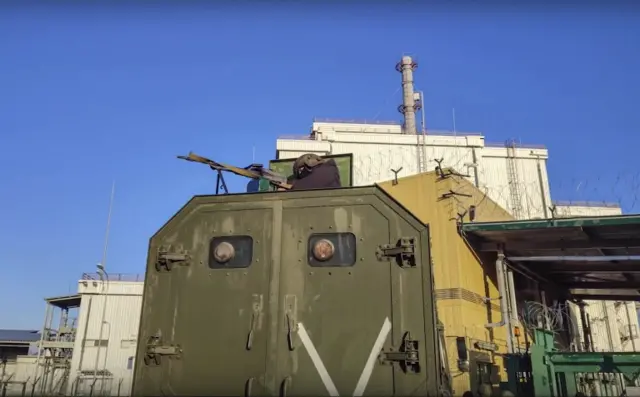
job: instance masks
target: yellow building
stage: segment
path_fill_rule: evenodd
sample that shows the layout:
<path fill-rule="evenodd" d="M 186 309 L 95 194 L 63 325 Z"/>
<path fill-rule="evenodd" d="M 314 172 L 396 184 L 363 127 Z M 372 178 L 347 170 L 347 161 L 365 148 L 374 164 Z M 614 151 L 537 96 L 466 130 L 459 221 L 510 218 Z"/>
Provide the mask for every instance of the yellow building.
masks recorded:
<path fill-rule="evenodd" d="M 491 377 L 494 385 L 499 382 L 496 375 L 506 381 L 502 360 L 492 352 L 491 344 L 495 344 L 501 353 L 506 351 L 506 331 L 504 327 L 486 328 L 486 324 L 501 321 L 494 257 L 479 258 L 458 233 L 458 221 L 471 222 L 470 213 L 474 221 L 506 221 L 514 219 L 511 215 L 464 178 L 452 174 L 443 178 L 436 172 L 429 172 L 382 183 L 380 186 L 422 221 L 430 226 L 431 252 L 437 303 L 438 315 L 445 328 L 445 342 L 455 396 L 470 391 L 476 393 L 482 377 L 485 383 Z M 469 366 L 468 370 L 458 365 L 459 344 L 464 341 L 468 350 Z"/>

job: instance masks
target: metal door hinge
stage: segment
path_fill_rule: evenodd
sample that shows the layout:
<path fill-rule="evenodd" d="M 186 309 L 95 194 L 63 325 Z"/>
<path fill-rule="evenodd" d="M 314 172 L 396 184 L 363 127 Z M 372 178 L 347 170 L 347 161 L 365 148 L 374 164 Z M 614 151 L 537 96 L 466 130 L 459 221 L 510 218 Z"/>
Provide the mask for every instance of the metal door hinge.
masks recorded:
<path fill-rule="evenodd" d="M 420 373 L 419 346 L 419 342 L 411 337 L 410 332 L 406 332 L 403 339 L 400 349 L 396 350 L 392 349 L 386 352 L 384 351 L 380 354 L 379 359 L 380 363 L 383 364 L 392 365 L 393 362 L 398 362 L 404 373 L 412 372 L 413 373 Z"/>
<path fill-rule="evenodd" d="M 190 262 L 191 258 L 188 251 L 180 251 L 172 252 L 170 247 L 160 247 L 157 253 L 157 257 L 155 267 L 158 272 L 163 271 L 171 271 L 174 265 L 188 266 Z"/>
<path fill-rule="evenodd" d="M 395 258 L 399 266 L 404 267 L 416 267 L 415 248 L 415 243 L 416 239 L 413 237 L 403 237 L 395 244 L 388 244 L 379 246 L 376 254 L 379 260 L 384 260 L 392 258 Z"/>
<path fill-rule="evenodd" d="M 161 360 L 163 356 L 166 356 L 173 359 L 181 359 L 182 350 L 179 345 L 163 344 L 160 336 L 151 336 L 148 341 L 144 359 L 145 365 L 152 365 L 156 366 L 161 364 Z"/>

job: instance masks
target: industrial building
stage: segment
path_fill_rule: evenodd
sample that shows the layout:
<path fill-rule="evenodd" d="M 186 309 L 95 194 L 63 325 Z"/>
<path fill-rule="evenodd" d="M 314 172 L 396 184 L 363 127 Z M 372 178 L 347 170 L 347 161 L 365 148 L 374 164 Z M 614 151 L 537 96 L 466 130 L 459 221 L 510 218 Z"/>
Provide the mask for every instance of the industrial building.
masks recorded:
<path fill-rule="evenodd" d="M 78 283 L 78 290 L 76 295 L 47 298 L 43 330 L 30 333 L 31 340 L 22 343 L 36 348 L 29 355 L 25 349 L 5 366 L 3 380 L 9 382 L 6 386 L 7 395 L 20 395 L 24 392 L 45 395 L 93 395 L 128 396 L 130 392 L 142 297 L 143 275 L 109 274 L 102 270 L 94 274 L 84 273 Z"/>
<path fill-rule="evenodd" d="M 502 313 L 498 304 L 497 271 L 460 237 L 458 223 L 469 224 L 484 222 L 619 215 L 622 211 L 617 204 L 596 203 L 565 203 L 552 201 L 546 165 L 548 150 L 541 145 L 525 145 L 512 141 L 502 144 L 487 143 L 481 133 L 427 130 L 423 119 L 421 131 L 417 129 L 416 112 L 422 110 L 422 96 L 412 90 L 414 62 L 406 56 L 397 66 L 403 77 L 403 103 L 400 108 L 405 116 L 405 123 L 391 122 L 314 120 L 310 135 L 294 137 L 279 137 L 276 142 L 276 159 L 291 159 L 305 153 L 324 155 L 351 154 L 349 185 L 360 186 L 376 183 L 424 222 L 430 224 L 433 249 L 432 255 L 438 311 L 445 328 L 448 357 L 456 391 L 464 392 L 477 381 L 475 373 L 459 373 L 456 350 L 461 338 L 466 341 L 477 363 L 488 363 L 487 353 L 475 347 L 477 343 L 495 343 L 499 351 L 516 351 L 524 347 L 524 341 L 513 341 L 504 325 L 487 327 L 487 316 L 500 320 Z M 130 391 L 142 299 L 143 283 L 141 276 L 109 275 L 102 268 L 98 273 L 82 275 L 76 295 L 48 299 L 44 325 L 39 337 L 37 355 L 17 356 L 13 366 L 5 366 L 13 374 L 11 379 L 22 383 L 8 384 L 7 389 L 18 394 L 22 387 L 45 393 L 75 395 L 99 395 L 126 396 Z M 606 302 L 585 299 L 591 348 L 595 351 L 638 351 L 640 347 L 639 327 L 635 304 L 613 297 Z M 579 318 L 581 310 L 575 305 L 562 306 L 551 294 L 544 303 L 532 292 L 536 287 L 509 271 L 513 295 L 507 298 L 515 312 L 513 322 L 526 328 L 532 317 L 544 316 L 574 338 L 563 341 L 567 349 L 585 349 L 585 334 Z M 57 326 L 53 324 L 54 313 L 59 313 Z"/>
<path fill-rule="evenodd" d="M 404 116 L 404 123 L 394 122 L 318 119 L 314 120 L 310 134 L 297 136 L 280 136 L 276 142 L 276 159 L 294 158 L 306 153 L 314 153 L 320 155 L 353 154 L 353 186 L 361 186 L 391 180 L 397 177 L 409 176 L 440 168 L 451 168 L 462 174 L 496 203 L 507 210 L 517 219 L 551 218 L 556 214 L 563 216 L 586 216 L 615 215 L 620 213 L 620 208 L 617 204 L 580 203 L 575 207 L 568 203 L 552 203 L 546 164 L 549 151 L 542 145 L 523 144 L 514 140 L 498 144 L 485 141 L 485 136 L 478 132 L 444 131 L 426 129 L 425 110 L 422 104 L 422 93 L 414 92 L 413 81 L 413 72 L 418 66 L 410 57 L 405 55 L 395 68 L 402 73 L 403 102 L 398 109 Z M 417 111 L 422 111 L 422 130 L 417 129 L 416 116 Z"/>

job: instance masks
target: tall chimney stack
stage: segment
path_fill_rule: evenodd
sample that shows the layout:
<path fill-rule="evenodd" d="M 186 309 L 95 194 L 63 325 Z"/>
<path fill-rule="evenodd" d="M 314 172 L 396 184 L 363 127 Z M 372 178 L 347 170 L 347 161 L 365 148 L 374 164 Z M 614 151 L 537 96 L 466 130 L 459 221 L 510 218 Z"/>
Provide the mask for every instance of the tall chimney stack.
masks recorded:
<path fill-rule="evenodd" d="M 414 97 L 413 72 L 417 67 L 417 63 L 413 61 L 410 56 L 403 56 L 400 62 L 396 66 L 396 70 L 402 73 L 403 100 L 403 104 L 398 107 L 398 111 L 404 115 L 404 133 L 417 135 L 416 118 L 415 114 L 416 110 L 416 105 Z"/>

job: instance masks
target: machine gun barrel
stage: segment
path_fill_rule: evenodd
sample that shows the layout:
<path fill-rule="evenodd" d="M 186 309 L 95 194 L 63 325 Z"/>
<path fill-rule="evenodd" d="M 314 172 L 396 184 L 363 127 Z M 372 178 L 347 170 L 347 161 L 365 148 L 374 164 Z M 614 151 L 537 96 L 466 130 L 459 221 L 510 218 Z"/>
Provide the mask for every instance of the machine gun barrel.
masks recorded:
<path fill-rule="evenodd" d="M 253 179 L 258 179 L 263 178 L 276 187 L 287 190 L 291 189 L 291 185 L 286 182 L 286 178 L 268 169 L 266 169 L 260 165 L 253 164 L 245 168 L 242 168 L 217 162 L 191 152 L 186 156 L 177 156 L 178 158 L 189 161 L 208 165 L 211 169 L 220 173 L 223 171 L 232 173 L 241 176 Z"/>

